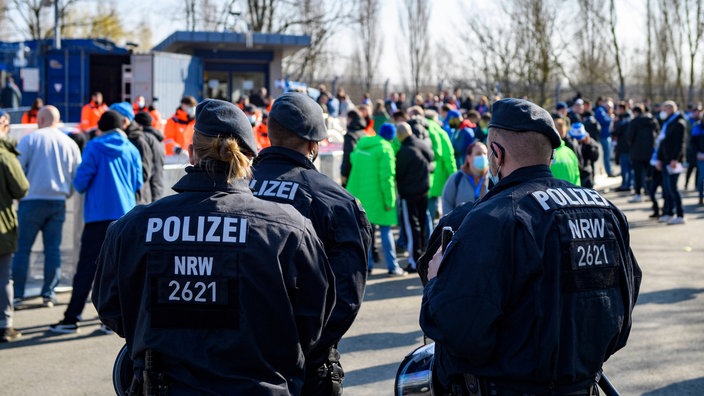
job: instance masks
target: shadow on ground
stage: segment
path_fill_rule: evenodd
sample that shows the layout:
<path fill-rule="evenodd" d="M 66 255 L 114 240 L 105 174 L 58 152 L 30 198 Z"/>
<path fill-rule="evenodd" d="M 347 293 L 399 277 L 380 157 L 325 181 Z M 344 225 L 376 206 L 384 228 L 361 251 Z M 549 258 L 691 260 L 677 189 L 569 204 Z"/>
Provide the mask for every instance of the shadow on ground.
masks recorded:
<path fill-rule="evenodd" d="M 694 299 L 698 293 L 704 293 L 704 289 L 682 288 L 675 289 L 671 289 L 652 292 L 640 294 L 638 297 L 637 304 L 640 305 L 651 303 L 656 304 L 670 304 L 677 303 Z"/>
<path fill-rule="evenodd" d="M 386 274 L 374 275 L 370 276 L 365 291 L 364 301 L 370 301 L 401 297 L 418 296 L 422 295 L 423 291 L 423 287 L 418 275 L 414 273 L 401 277 L 390 277 Z"/>
<path fill-rule="evenodd" d="M 670 396 L 675 395 L 679 396 L 692 395 L 701 395 L 701 389 L 704 389 L 704 377 L 698 378 L 684 381 L 668 385 L 662 388 L 643 393 L 642 396 Z"/>
<path fill-rule="evenodd" d="M 399 359 L 399 362 L 363 368 L 346 372 L 345 379 L 343 384 L 345 387 L 349 387 L 369 384 L 383 381 L 394 380 L 399 366 L 401 362 Z M 389 392 L 379 393 L 382 394 L 392 394 L 393 389 L 389 389 Z"/>
<path fill-rule="evenodd" d="M 339 349 L 344 353 L 355 352 L 359 352 L 367 350 L 375 350 L 379 348 L 379 345 L 384 345 L 384 348 L 394 348 L 406 346 L 409 348 L 409 353 L 416 347 L 422 345 L 423 341 L 423 332 L 419 329 L 408 333 L 393 333 L 389 332 L 377 333 L 371 333 L 349 337 L 345 337 L 341 340 Z"/>

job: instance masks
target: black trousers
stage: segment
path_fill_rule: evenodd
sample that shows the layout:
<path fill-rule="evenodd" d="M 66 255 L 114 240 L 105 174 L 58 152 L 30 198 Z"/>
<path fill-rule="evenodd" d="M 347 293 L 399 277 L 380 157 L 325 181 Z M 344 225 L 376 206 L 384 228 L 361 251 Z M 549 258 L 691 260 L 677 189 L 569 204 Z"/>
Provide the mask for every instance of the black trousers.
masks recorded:
<path fill-rule="evenodd" d="M 417 268 L 416 264 L 425 249 L 425 244 L 427 240 L 427 218 L 426 214 L 428 203 L 428 195 L 413 197 L 401 197 L 403 224 L 408 240 L 408 247 L 409 257 L 408 261 L 412 268 Z"/>
<path fill-rule="evenodd" d="M 98 222 L 85 223 L 81 238 L 81 246 L 76 271 L 73 280 L 73 288 L 70 300 L 66 311 L 63 317 L 69 322 L 76 323 L 85 306 L 86 300 L 92 287 L 97 268 L 96 261 L 106 235 L 107 229 L 112 221 L 98 221 Z"/>
<path fill-rule="evenodd" d="M 640 195 L 642 190 L 646 175 L 647 170 L 649 165 L 649 161 L 632 160 L 632 164 L 634 172 L 634 178 L 635 178 L 634 182 L 635 194 Z"/>

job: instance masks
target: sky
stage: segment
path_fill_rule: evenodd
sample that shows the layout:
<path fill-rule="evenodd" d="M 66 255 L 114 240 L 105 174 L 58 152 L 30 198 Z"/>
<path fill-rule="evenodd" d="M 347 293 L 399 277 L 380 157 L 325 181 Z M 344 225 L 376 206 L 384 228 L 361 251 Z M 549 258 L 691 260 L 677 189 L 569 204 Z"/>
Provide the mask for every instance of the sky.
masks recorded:
<path fill-rule="evenodd" d="M 487 1 L 483 0 L 431 0 L 432 7 L 430 26 L 431 41 L 436 43 L 440 40 L 458 40 L 457 32 L 464 28 L 466 14 L 478 18 L 484 18 L 492 24 L 499 25 L 506 22 L 501 6 L 506 0 Z M 185 29 L 185 22 L 177 17 L 182 1 L 166 0 L 154 0 L 147 2 L 140 0 L 107 0 L 117 5 L 125 26 L 128 30 L 137 31 L 144 20 L 148 20 L 152 31 L 152 46 L 157 45 L 174 31 Z M 384 48 L 379 68 L 378 78 L 381 82 L 387 79 L 397 80 L 401 78 L 398 72 L 400 65 L 397 47 L 401 46 L 402 34 L 400 30 L 398 11 L 404 0 L 382 0 L 381 23 L 384 39 Z M 616 0 L 616 6 L 618 22 L 617 31 L 620 40 L 627 51 L 637 45 L 639 36 L 643 34 L 645 19 L 644 1 L 640 0 Z M 355 32 L 350 28 L 340 30 L 337 36 L 330 40 L 339 51 L 338 61 L 333 68 L 334 75 L 344 74 L 347 69 L 347 61 L 355 46 Z M 565 1 L 560 23 L 565 24 L 573 23 L 577 10 L 576 1 Z"/>
<path fill-rule="evenodd" d="M 479 18 L 486 18 L 493 23 L 498 24 L 505 23 L 504 14 L 501 8 L 501 1 L 467 0 L 431 0 L 432 8 L 430 26 L 431 40 L 456 40 L 458 31 L 465 22 L 465 15 L 470 14 Z M 397 48 L 402 37 L 400 29 L 398 11 L 404 0 L 387 0 L 382 2 L 381 14 L 384 43 L 378 79 L 383 81 L 389 78 L 394 82 L 401 78 L 398 74 L 400 64 Z M 125 21 L 138 22 L 132 15 L 149 15 L 153 34 L 152 45 L 156 45 L 177 29 L 183 29 L 184 23 L 178 23 L 170 18 L 169 23 L 159 23 L 164 19 L 148 10 L 161 9 L 165 12 L 174 12 L 175 1 L 158 0 L 148 3 L 138 0 L 124 0 L 120 9 L 129 11 L 128 15 L 124 15 Z M 638 44 L 637 39 L 642 33 L 645 17 L 644 2 L 640 0 L 616 0 L 616 8 L 618 21 L 617 32 L 626 50 Z M 346 59 L 353 53 L 355 32 L 351 29 L 343 29 L 336 37 L 331 40 L 340 51 L 339 62 L 334 68 L 335 74 L 343 74 L 347 68 Z M 575 19 L 569 16 L 576 13 L 576 1 L 568 1 L 565 6 L 575 8 L 575 11 L 568 8 L 561 13 L 566 24 L 571 23 Z"/>

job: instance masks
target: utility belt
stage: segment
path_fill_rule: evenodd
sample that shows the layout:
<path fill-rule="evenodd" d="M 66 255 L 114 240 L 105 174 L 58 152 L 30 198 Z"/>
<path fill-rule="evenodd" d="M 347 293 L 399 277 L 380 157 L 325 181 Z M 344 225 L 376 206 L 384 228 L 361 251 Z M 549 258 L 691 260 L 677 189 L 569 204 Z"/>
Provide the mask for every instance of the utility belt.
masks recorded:
<path fill-rule="evenodd" d="M 328 355 L 322 366 L 317 369 L 317 376 L 321 379 L 331 381 L 331 396 L 339 396 L 343 394 L 343 389 L 342 384 L 344 377 L 344 371 L 339 361 L 340 357 L 339 351 L 336 348 L 337 344 L 329 348 Z"/>
<path fill-rule="evenodd" d="M 137 375 L 134 377 L 127 396 L 167 396 L 168 392 L 168 382 L 166 376 L 159 368 L 159 364 L 157 355 L 152 349 L 147 349 L 145 352 L 145 359 L 144 357 L 145 366 L 141 378 Z"/>
<path fill-rule="evenodd" d="M 595 380 L 586 381 L 578 384 L 563 386 L 540 386 L 510 383 L 487 378 L 482 378 L 469 374 L 457 377 L 452 381 L 451 389 L 445 392 L 442 396 L 599 396 L 597 384 Z"/>

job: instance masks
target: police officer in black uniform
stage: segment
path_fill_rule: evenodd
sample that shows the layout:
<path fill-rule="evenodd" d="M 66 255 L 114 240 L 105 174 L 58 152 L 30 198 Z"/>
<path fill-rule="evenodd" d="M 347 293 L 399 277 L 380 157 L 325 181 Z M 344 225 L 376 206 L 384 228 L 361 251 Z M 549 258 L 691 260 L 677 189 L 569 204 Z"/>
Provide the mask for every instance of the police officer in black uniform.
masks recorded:
<path fill-rule="evenodd" d="M 260 200 L 253 196 L 248 186 L 251 159 L 257 152 L 251 127 L 245 115 L 231 103 L 207 99 L 197 106 L 193 143 L 188 148 L 191 166 L 173 188 L 178 193 L 146 206 L 139 206 L 111 225 L 99 258 L 93 300 L 102 321 L 125 340 L 135 367 L 134 394 L 299 395 L 304 381 L 304 361 L 319 341 L 321 332 L 334 304 L 334 278 L 322 246 L 310 222 L 290 206 Z"/>
<path fill-rule="evenodd" d="M 485 395 L 594 395 L 603 362 L 626 344 L 632 322 L 632 310 L 636 301 L 641 279 L 641 272 L 629 246 L 628 222 L 622 212 L 595 191 L 553 178 L 549 168 L 552 150 L 561 143 L 549 113 L 531 102 L 517 99 L 503 99 L 493 104 L 487 144 L 490 150 L 490 176 L 496 184 L 467 214 L 443 255 L 441 250 L 430 263 L 428 274 L 429 281 L 424 290 L 420 320 L 424 332 L 436 342 L 434 374 L 447 395 L 474 395 L 481 391 Z"/>
<path fill-rule="evenodd" d="M 351 326 L 360 308 L 363 297 L 367 271 L 367 253 L 371 243 L 371 227 L 364 213 L 356 203 L 355 198 L 333 180 L 317 171 L 313 163 L 318 154 L 319 142 L 328 137 L 321 107 L 312 99 L 303 93 L 291 92 L 282 95 L 276 99 L 269 114 L 268 129 L 272 146 L 262 150 L 254 162 L 254 176 L 250 186 L 254 194 L 260 198 L 290 204 L 311 221 L 324 246 L 334 274 L 337 301 L 330 318 L 323 331 L 321 341 L 310 355 L 306 365 L 306 381 L 302 395 L 338 395 L 342 393 L 342 378 L 344 374 L 340 365 L 337 344 L 343 335 Z"/>

